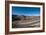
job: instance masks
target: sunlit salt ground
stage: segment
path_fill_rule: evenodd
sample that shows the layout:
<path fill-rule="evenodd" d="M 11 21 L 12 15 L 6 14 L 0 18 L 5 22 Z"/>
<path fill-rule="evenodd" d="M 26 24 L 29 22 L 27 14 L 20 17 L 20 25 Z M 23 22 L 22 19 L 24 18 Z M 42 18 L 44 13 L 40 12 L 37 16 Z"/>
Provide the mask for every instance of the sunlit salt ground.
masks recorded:
<path fill-rule="evenodd" d="M 29 19 L 29 16 L 28 19 L 23 20 L 23 17 L 22 19 L 21 17 L 22 20 L 16 20 L 12 22 L 12 28 L 29 28 L 36 27 L 40 27 L 40 16 L 34 16 L 34 17 L 33 19 L 31 15 Z"/>

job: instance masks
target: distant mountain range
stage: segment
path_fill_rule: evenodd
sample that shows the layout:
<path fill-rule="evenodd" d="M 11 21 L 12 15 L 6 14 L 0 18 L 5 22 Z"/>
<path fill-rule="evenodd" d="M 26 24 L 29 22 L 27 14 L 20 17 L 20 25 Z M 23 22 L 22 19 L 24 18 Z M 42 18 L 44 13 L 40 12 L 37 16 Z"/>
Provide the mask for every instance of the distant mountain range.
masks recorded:
<path fill-rule="evenodd" d="M 31 17 L 36 18 L 40 18 L 40 16 L 30 16 L 18 15 L 12 15 L 12 21 L 19 20 L 28 20 L 26 19 L 31 20 L 33 18 Z"/>
<path fill-rule="evenodd" d="M 11 15 L 16 17 L 17 16 L 22 16 L 25 17 L 23 16 L 27 17 L 25 15 Z M 30 16 L 29 16 L 28 17 L 32 17 Z M 35 16 L 34 15 L 34 17 L 35 17 Z"/>

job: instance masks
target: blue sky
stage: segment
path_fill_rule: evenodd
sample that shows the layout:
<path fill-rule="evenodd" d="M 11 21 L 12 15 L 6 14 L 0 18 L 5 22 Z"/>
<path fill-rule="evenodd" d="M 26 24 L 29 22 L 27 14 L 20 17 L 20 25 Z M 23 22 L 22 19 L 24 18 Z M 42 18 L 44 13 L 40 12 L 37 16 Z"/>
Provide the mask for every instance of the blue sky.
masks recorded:
<path fill-rule="evenodd" d="M 32 16 L 32 12 L 34 16 L 39 16 L 40 14 L 40 8 L 38 7 L 22 7 L 12 6 L 12 15 L 23 15 L 28 16 Z"/>

